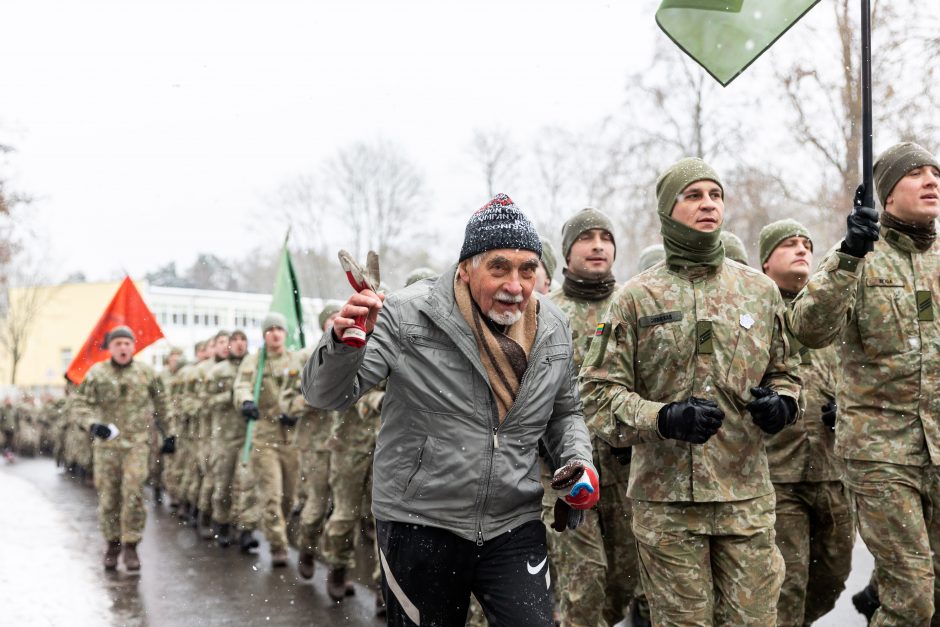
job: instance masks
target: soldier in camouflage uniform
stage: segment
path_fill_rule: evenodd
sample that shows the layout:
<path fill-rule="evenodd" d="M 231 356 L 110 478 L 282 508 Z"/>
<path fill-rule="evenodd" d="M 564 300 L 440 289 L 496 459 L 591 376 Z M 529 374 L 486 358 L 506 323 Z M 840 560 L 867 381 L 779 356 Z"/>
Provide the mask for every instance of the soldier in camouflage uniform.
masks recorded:
<path fill-rule="evenodd" d="M 721 237 L 722 242 L 725 248 L 725 252 L 726 258 L 731 259 L 743 265 L 749 265 L 748 253 L 744 244 L 740 237 L 729 231 L 723 231 Z"/>
<path fill-rule="evenodd" d="M 189 499 L 188 489 L 192 466 L 196 463 L 195 441 L 192 434 L 192 418 L 193 404 L 189 388 L 196 366 L 209 357 L 207 341 L 199 341 L 194 347 L 196 362 L 184 365 L 178 372 L 175 378 L 173 400 L 175 415 L 174 421 L 176 440 L 176 451 L 174 458 L 172 495 L 179 504 L 180 523 L 188 523 L 193 513 L 194 505 Z"/>
<path fill-rule="evenodd" d="M 203 539 L 211 536 L 211 519 L 203 509 L 200 500 L 203 496 L 202 491 L 203 481 L 208 464 L 210 418 L 207 413 L 206 404 L 205 380 L 209 370 L 218 362 L 217 351 L 220 343 L 215 335 L 206 342 L 207 357 L 195 365 L 186 380 L 186 398 L 185 405 L 189 417 L 188 428 L 188 436 L 191 442 L 192 463 L 187 467 L 184 479 L 186 499 L 191 505 L 190 525 L 198 530 Z M 228 337 L 226 333 L 223 344 L 227 349 Z"/>
<path fill-rule="evenodd" d="M 835 343 L 844 373 L 837 390 L 838 417 L 835 450 L 845 461 L 845 481 L 851 493 L 861 535 L 874 558 L 880 605 L 871 622 L 875 625 L 913 625 L 940 624 L 937 556 L 940 552 L 940 518 L 934 505 L 940 501 L 940 317 L 940 243 L 936 242 L 935 221 L 940 213 L 940 165 L 935 157 L 919 145 L 903 142 L 888 149 L 874 164 L 874 182 L 884 211 L 880 216 L 871 208 L 856 206 L 849 218 L 845 239 L 825 260 L 793 304 L 791 326 L 798 340 L 813 349 Z"/>
<path fill-rule="evenodd" d="M 209 370 L 206 380 L 206 397 L 211 429 L 210 446 L 210 470 L 214 487 L 211 496 L 212 519 L 217 526 L 217 544 L 224 548 L 231 544 L 232 526 L 236 517 L 235 505 L 237 501 L 238 487 L 236 483 L 237 469 L 245 434 L 245 423 L 239 411 L 234 408 L 234 384 L 238 369 L 247 351 L 247 337 L 243 331 L 237 330 L 227 337 L 227 357 L 217 363 Z"/>
<path fill-rule="evenodd" d="M 850 505 L 842 483 L 842 461 L 834 455 L 836 407 L 835 392 L 839 370 L 836 350 L 832 346 L 817 350 L 799 347 L 801 364 L 799 368 L 806 408 L 804 419 L 789 429 L 767 439 L 766 446 L 771 479 L 776 493 L 776 541 L 786 564 L 785 578 L 777 606 L 777 623 L 782 626 L 811 624 L 830 611 L 844 588 L 851 569 L 851 557 L 855 533 Z M 766 225 L 759 235 L 761 269 L 779 286 L 783 299 L 789 304 L 808 280 L 813 260 L 813 244 L 806 227 L 789 218 Z M 793 349 L 797 348 L 796 340 L 791 338 Z"/>
<path fill-rule="evenodd" d="M 209 382 L 209 372 L 217 365 L 228 359 L 230 342 L 228 331 L 219 330 L 214 337 L 213 359 L 206 360 L 197 370 L 195 389 L 199 404 L 198 419 L 199 466 L 197 506 L 199 510 L 199 531 L 201 539 L 211 539 L 214 535 L 214 529 L 212 513 L 213 480 L 212 463 L 214 447 L 213 438 L 211 395 L 215 392 Z"/>
<path fill-rule="evenodd" d="M 263 371 L 259 398 L 256 403 L 254 396 L 255 379 L 259 361 L 259 352 L 246 356 L 240 364 L 236 379 L 234 396 L 235 406 L 248 421 L 255 420 L 250 461 L 251 473 L 256 477 L 263 505 L 263 529 L 271 548 L 272 568 L 287 566 L 287 543 L 286 522 L 292 509 L 299 470 L 299 455 L 294 442 L 294 426 L 298 418 L 287 413 L 293 402 L 292 393 L 284 391 L 298 389 L 297 383 L 302 365 L 284 345 L 287 324 L 283 315 L 273 312 L 268 314 L 263 323 L 266 358 Z"/>
<path fill-rule="evenodd" d="M 667 260 L 628 281 L 614 299 L 604 321 L 600 323 L 581 371 L 583 402 L 593 430 L 615 447 L 634 446 L 628 494 L 633 501 L 633 529 L 638 545 L 641 573 L 654 624 L 685 625 L 731 624 L 774 625 L 783 566 L 774 535 L 774 495 L 764 449 L 765 435 L 776 433 L 800 418 L 798 362 L 785 336 L 785 305 L 775 284 L 760 273 L 726 258 L 720 236 L 724 212 L 724 192 L 717 173 L 700 159 L 683 159 L 662 174 L 655 189 Z"/>
<path fill-rule="evenodd" d="M 75 397 L 74 409 L 84 420 L 89 431 L 97 438 L 94 445 L 95 481 L 99 499 L 98 516 L 101 530 L 108 543 L 103 562 L 105 569 L 114 570 L 123 545 L 123 562 L 130 572 L 141 568 L 136 547 L 142 536 L 146 515 L 143 498 L 143 491 L 148 472 L 149 442 L 154 423 L 164 415 L 164 400 L 159 378 L 145 363 L 133 361 L 135 341 L 132 331 L 127 326 L 117 326 L 107 336 L 111 359 L 94 365 L 84 378 Z"/>
<path fill-rule="evenodd" d="M 164 457 L 165 453 L 172 456 L 173 452 L 166 452 L 175 446 L 175 438 L 170 445 L 166 440 L 172 436 L 172 413 L 170 391 L 172 386 L 173 376 L 183 365 L 182 359 L 183 355 L 182 349 L 173 347 L 164 359 L 164 369 L 160 372 L 161 386 L 164 392 L 165 404 L 167 413 L 162 423 L 167 432 L 162 435 L 154 429 L 151 440 L 151 459 L 149 480 L 154 492 L 154 500 L 157 505 L 162 504 L 163 500 L 164 480 L 164 468 L 170 461 L 171 457 Z"/>
<path fill-rule="evenodd" d="M 313 577 L 315 556 L 320 550 L 320 539 L 330 506 L 329 472 L 330 468 L 330 452 L 325 448 L 332 429 L 335 412 L 316 409 L 306 403 L 298 387 L 288 413 L 300 416 L 295 435 L 300 458 L 299 492 L 303 502 L 300 518 L 298 573 L 307 580 Z M 330 332 L 333 320 L 339 313 L 340 307 L 338 303 L 327 303 L 319 315 L 318 321 L 323 332 Z M 298 352 L 298 361 L 304 364 L 312 352 L 312 346 Z"/>

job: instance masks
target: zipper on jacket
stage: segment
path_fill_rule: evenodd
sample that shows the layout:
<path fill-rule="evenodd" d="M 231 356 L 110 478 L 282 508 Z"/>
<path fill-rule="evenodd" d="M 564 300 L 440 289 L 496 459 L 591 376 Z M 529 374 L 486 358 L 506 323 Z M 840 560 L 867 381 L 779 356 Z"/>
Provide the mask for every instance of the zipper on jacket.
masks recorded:
<path fill-rule="evenodd" d="M 481 525 L 479 530 L 478 531 L 478 535 L 477 539 L 476 544 L 478 547 L 482 547 L 484 543 L 482 531 L 482 522 L 479 524 Z"/>
<path fill-rule="evenodd" d="M 493 441 L 494 449 L 498 449 L 499 447 L 498 436 L 498 427 L 494 427 L 493 430 Z"/>

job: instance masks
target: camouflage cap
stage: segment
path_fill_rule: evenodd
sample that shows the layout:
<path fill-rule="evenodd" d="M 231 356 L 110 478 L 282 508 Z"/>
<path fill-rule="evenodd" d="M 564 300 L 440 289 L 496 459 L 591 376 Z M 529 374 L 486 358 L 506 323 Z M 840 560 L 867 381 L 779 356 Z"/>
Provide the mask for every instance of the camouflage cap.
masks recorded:
<path fill-rule="evenodd" d="M 262 332 L 265 333 L 269 330 L 276 327 L 280 328 L 286 331 L 287 329 L 287 321 L 284 315 L 278 312 L 271 311 L 267 314 L 262 323 Z"/>
<path fill-rule="evenodd" d="M 643 249 L 640 254 L 638 264 L 639 268 L 639 272 L 643 272 L 659 262 L 665 259 L 665 250 L 663 244 L 653 244 Z"/>
<path fill-rule="evenodd" d="M 335 301 L 327 301 L 318 316 L 319 328 L 322 330 L 330 316 L 341 311 L 341 304 Z"/>
<path fill-rule="evenodd" d="M 729 231 L 722 230 L 721 239 L 725 248 L 725 256 L 744 265 L 749 265 L 748 253 L 742 240 L 735 234 Z"/>
<path fill-rule="evenodd" d="M 608 232 L 614 238 L 614 229 L 611 220 L 602 212 L 594 208 L 589 207 L 583 209 L 570 218 L 562 227 L 562 240 L 563 257 L 567 260 L 574 242 L 582 233 L 594 229 L 602 229 Z M 614 239 L 615 250 L 616 255 L 616 243 Z"/>
<path fill-rule="evenodd" d="M 437 277 L 440 274 L 429 268 L 425 267 L 419 267 L 411 271 L 406 278 L 405 283 L 405 288 L 420 280 Z"/>
<path fill-rule="evenodd" d="M 762 228 L 759 237 L 759 247 L 760 263 L 762 267 L 779 244 L 787 238 L 797 236 L 804 237 L 812 241 L 809 233 L 805 226 L 793 219 L 783 219 L 769 224 Z"/>
<path fill-rule="evenodd" d="M 874 163 L 873 170 L 873 177 L 879 200 L 884 208 L 887 198 L 891 193 L 898 181 L 914 168 L 929 165 L 939 169 L 938 161 L 931 153 L 921 146 L 912 142 L 903 142 L 894 145 L 883 152 Z"/>
<path fill-rule="evenodd" d="M 724 194 L 723 186 L 717 173 L 700 158 L 685 158 L 676 163 L 661 174 L 656 185 L 657 207 L 659 215 L 670 216 L 678 196 L 685 188 L 694 183 L 703 180 L 711 180 L 718 184 Z"/>
<path fill-rule="evenodd" d="M 557 258 L 552 244 L 547 238 L 543 237 L 541 238 L 542 248 L 542 254 L 541 261 L 546 271 L 547 276 L 551 280 L 557 268 Z"/>
<path fill-rule="evenodd" d="M 125 325 L 119 325 L 110 330 L 107 335 L 107 344 L 110 344 L 114 339 L 125 338 L 135 343 L 136 339 L 131 328 Z"/>

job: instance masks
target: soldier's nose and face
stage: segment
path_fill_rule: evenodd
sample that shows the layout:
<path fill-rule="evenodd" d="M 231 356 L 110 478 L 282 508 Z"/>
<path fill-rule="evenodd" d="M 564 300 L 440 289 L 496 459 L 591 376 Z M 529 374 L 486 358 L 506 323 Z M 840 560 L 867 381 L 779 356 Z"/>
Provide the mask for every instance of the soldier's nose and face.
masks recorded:
<path fill-rule="evenodd" d="M 813 245 L 810 239 L 800 236 L 793 236 L 782 241 L 773 251 L 763 266 L 764 272 L 780 286 L 790 289 L 795 287 L 792 282 L 796 279 L 799 288 L 805 283 L 809 276 L 813 261 Z"/>
<path fill-rule="evenodd" d="M 501 249 L 486 252 L 480 258 L 466 260 L 460 265 L 459 278 L 467 283 L 472 297 L 477 306 L 492 320 L 498 324 L 509 325 L 520 319 L 535 286 L 539 258 L 533 251 L 515 249 Z"/>
<path fill-rule="evenodd" d="M 690 184 L 678 195 L 672 211 L 672 218 L 679 222 L 696 230 L 704 232 L 711 232 L 720 228 L 723 221 L 724 206 L 722 189 L 715 181 L 703 180 Z"/>
<path fill-rule="evenodd" d="M 932 166 L 922 166 L 911 170 L 899 180 L 886 200 L 886 210 L 902 221 L 918 224 L 926 224 L 940 216 L 940 170 Z"/>
<path fill-rule="evenodd" d="M 216 341 L 215 352 L 214 357 L 219 360 L 228 358 L 230 347 L 230 338 L 227 336 L 221 336 Z"/>
<path fill-rule="evenodd" d="M 109 342 L 108 347 L 112 360 L 119 365 L 127 365 L 131 360 L 134 354 L 135 342 L 127 338 L 119 337 Z"/>
<path fill-rule="evenodd" d="M 264 332 L 264 339 L 267 350 L 279 352 L 283 348 L 286 336 L 286 331 L 279 327 L 273 327 Z"/>
<path fill-rule="evenodd" d="M 231 355 L 237 358 L 243 357 L 247 351 L 247 339 L 239 335 L 234 337 L 230 338 L 229 347 L 230 356 Z"/>
<path fill-rule="evenodd" d="M 609 274 L 614 260 L 615 252 L 615 247 L 612 234 L 604 229 L 591 229 L 580 234 L 573 243 L 567 260 L 568 270 L 580 278 L 591 279 L 600 278 Z"/>

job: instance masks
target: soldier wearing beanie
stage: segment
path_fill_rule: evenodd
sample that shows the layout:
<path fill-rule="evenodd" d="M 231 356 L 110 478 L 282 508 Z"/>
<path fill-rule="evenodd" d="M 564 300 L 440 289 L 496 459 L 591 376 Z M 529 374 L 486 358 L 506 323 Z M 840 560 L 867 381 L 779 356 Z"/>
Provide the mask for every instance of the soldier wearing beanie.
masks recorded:
<path fill-rule="evenodd" d="M 721 236 L 722 241 L 725 248 L 725 254 L 726 258 L 735 261 L 744 265 L 749 265 L 748 253 L 742 240 L 735 234 L 729 231 L 723 230 Z"/>
<path fill-rule="evenodd" d="M 940 598 L 937 557 L 940 535 L 933 513 L 922 504 L 940 501 L 940 366 L 940 244 L 936 242 L 935 221 L 940 213 L 940 170 L 936 157 L 917 144 L 904 142 L 887 149 L 874 164 L 874 181 L 883 210 L 879 224 L 871 217 L 872 208 L 855 208 L 850 216 L 845 239 L 837 249 L 828 254 L 792 306 L 791 327 L 798 340 L 813 349 L 834 344 L 844 373 L 837 387 L 836 453 L 845 460 L 845 482 L 854 500 L 860 534 L 875 559 L 875 574 L 881 606 L 873 616 L 872 624 L 930 624 Z"/>
<path fill-rule="evenodd" d="M 239 366 L 234 385 L 234 406 L 249 423 L 254 422 L 249 464 L 252 476 L 257 480 L 262 509 L 262 529 L 271 547 L 272 568 L 287 566 L 287 540 L 286 523 L 292 509 L 299 470 L 299 455 L 293 432 L 299 415 L 292 412 L 294 396 L 298 393 L 298 380 L 302 366 L 297 356 L 285 347 L 287 324 L 284 315 L 271 311 L 262 322 L 264 344 L 259 352 L 246 355 Z M 256 399 L 254 392 L 262 350 L 265 358 L 261 378 L 260 393 Z"/>
<path fill-rule="evenodd" d="M 549 546 L 555 568 L 556 588 L 561 615 L 572 624 L 598 625 L 618 623 L 630 606 L 639 584 L 635 543 L 630 526 L 631 511 L 626 495 L 629 472 L 630 448 L 613 449 L 605 442 L 593 437 L 594 465 L 600 470 L 601 485 L 607 495 L 596 509 L 583 512 L 584 523 L 574 532 L 563 533 L 549 532 Z M 605 214 L 594 208 L 586 208 L 572 215 L 562 227 L 562 248 L 565 261 L 563 286 L 552 293 L 551 297 L 571 323 L 576 367 L 580 368 L 592 340 L 600 317 L 610 304 L 616 286 L 612 271 L 617 249 L 612 222 Z M 542 477 L 546 492 L 543 502 L 543 522 L 552 523 L 557 500 L 550 490 L 553 468 L 550 460 L 545 460 Z"/>
<path fill-rule="evenodd" d="M 150 442 L 153 430 L 164 430 L 160 422 L 166 414 L 161 380 L 146 363 L 134 361 L 135 341 L 133 332 L 127 326 L 117 326 L 107 334 L 107 345 L 111 359 L 91 366 L 74 397 L 72 410 L 94 439 L 94 459 L 95 485 L 98 497 L 98 516 L 100 529 L 107 543 L 102 565 L 107 570 L 115 570 L 120 555 L 128 572 L 141 569 L 136 548 L 142 537 L 146 519 L 143 492 L 149 469 Z"/>
<path fill-rule="evenodd" d="M 638 262 L 638 273 L 643 272 L 665 259 L 665 250 L 662 244 L 653 244 L 643 249 L 640 254 Z"/>
<path fill-rule="evenodd" d="M 537 479 L 540 440 L 559 469 L 552 486 L 568 507 L 591 509 L 599 496 L 597 474 L 573 379 L 571 334 L 566 317 L 550 300 L 532 296 L 543 244 L 531 222 L 507 195 L 499 194 L 470 217 L 458 260 L 435 281 L 421 281 L 386 298 L 366 290 L 351 296 L 335 321 L 333 332 L 324 335 L 305 367 L 303 389 L 307 402 L 316 407 L 342 411 L 387 378 L 373 465 L 373 503 L 389 624 L 464 624 L 472 590 L 486 613 L 508 624 L 552 624 L 545 529 L 539 517 L 542 488 Z M 367 344 L 357 349 L 337 341 L 355 316 L 366 316 Z M 577 515 L 565 521 L 575 527 Z"/>
<path fill-rule="evenodd" d="M 557 267 L 557 256 L 551 243 L 546 237 L 541 237 L 542 249 L 542 254 L 539 267 L 536 274 L 536 284 L 535 291 L 541 294 L 546 295 L 550 293 L 553 276 Z"/>
<path fill-rule="evenodd" d="M 799 370 L 805 403 L 805 418 L 792 427 L 766 439 L 768 461 L 776 495 L 776 542 L 786 564 L 785 577 L 777 605 L 777 620 L 780 625 L 801 625 L 813 623 L 831 610 L 843 589 L 851 568 L 851 557 L 855 534 L 849 501 L 842 484 L 842 464 L 834 452 L 836 407 L 835 398 L 840 369 L 836 352 L 832 346 L 817 350 L 801 346 L 797 348 L 801 359 Z M 762 269 L 778 286 L 785 301 L 789 303 L 808 281 L 813 261 L 813 243 L 807 229 L 796 220 L 786 219 L 768 224 L 760 231 L 759 246 Z"/>
<path fill-rule="evenodd" d="M 723 187 L 717 173 L 701 159 L 683 159 L 665 171 L 656 183 L 657 203 L 666 261 L 634 277 L 620 289 L 598 327 L 580 375 L 582 397 L 591 430 L 615 447 L 634 446 L 628 495 L 633 503 L 633 524 L 641 565 L 640 572 L 654 624 L 775 624 L 777 598 L 783 576 L 783 562 L 773 540 L 775 498 L 764 448 L 765 438 L 793 424 L 800 417 L 798 360 L 785 338 L 785 304 L 775 284 L 759 272 L 737 263 L 725 263 L 721 231 L 725 213 Z"/>

